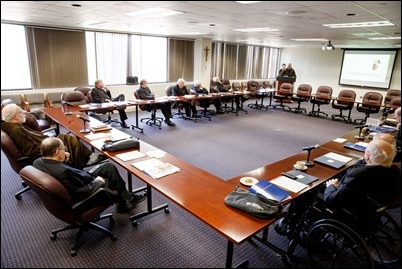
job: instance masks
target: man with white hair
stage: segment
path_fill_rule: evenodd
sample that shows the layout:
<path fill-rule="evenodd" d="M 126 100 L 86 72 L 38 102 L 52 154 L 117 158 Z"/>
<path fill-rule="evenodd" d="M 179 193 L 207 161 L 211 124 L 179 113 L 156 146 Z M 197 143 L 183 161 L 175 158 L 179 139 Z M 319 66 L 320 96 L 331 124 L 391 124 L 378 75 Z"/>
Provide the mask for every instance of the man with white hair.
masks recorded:
<path fill-rule="evenodd" d="M 392 163 L 396 153 L 396 149 L 393 145 L 382 139 L 377 139 L 370 142 L 367 146 L 364 155 L 365 165 L 354 169 L 350 169 L 341 180 L 335 179 L 328 180 L 326 183 L 326 188 L 324 192 L 324 202 L 332 209 L 345 209 L 356 217 L 359 223 L 359 227 L 365 227 L 370 228 L 370 224 L 374 224 L 375 218 L 376 207 L 368 202 L 367 196 L 381 205 L 386 205 L 394 199 L 400 189 L 400 179 L 401 173 L 399 168 Z"/>
<path fill-rule="evenodd" d="M 7 104 L 2 110 L 2 117 L 4 121 L 1 124 L 1 129 L 7 133 L 22 153 L 26 156 L 34 158 L 40 156 L 40 145 L 43 140 L 49 136 L 24 126 L 23 123 L 27 120 L 23 112 L 19 106 L 15 104 Z M 59 134 L 58 136 L 65 144 L 71 154 L 71 158 L 68 164 L 78 169 L 81 169 L 88 165 L 93 165 L 105 159 L 104 155 L 94 153 L 88 148 L 83 145 L 75 136 L 63 134 Z"/>

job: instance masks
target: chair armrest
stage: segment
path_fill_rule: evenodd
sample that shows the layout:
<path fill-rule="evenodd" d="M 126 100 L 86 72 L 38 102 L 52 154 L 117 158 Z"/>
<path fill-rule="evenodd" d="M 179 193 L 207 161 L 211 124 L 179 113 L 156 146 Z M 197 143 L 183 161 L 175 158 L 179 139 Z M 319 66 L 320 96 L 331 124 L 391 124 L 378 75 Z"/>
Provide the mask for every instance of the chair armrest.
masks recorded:
<path fill-rule="evenodd" d="M 57 128 L 53 126 L 54 127 L 51 127 L 41 131 L 43 134 L 44 134 L 51 131 L 55 131 L 57 134 Z"/>
<path fill-rule="evenodd" d="M 44 100 L 44 103 L 45 107 L 49 108 L 53 108 L 54 106 L 51 100 L 47 99 L 48 100 Z"/>
<path fill-rule="evenodd" d="M 91 208 L 98 206 L 105 205 L 105 206 L 114 204 L 114 198 L 118 195 L 117 191 L 113 191 L 105 189 L 106 188 L 101 187 L 88 197 L 87 198 L 72 205 L 72 208 L 76 214 L 81 214 L 81 213 L 86 211 Z"/>
<path fill-rule="evenodd" d="M 22 105 L 25 111 L 26 110 L 28 112 L 30 112 L 30 106 L 29 102 L 24 101 L 23 103 L 22 101 Z"/>

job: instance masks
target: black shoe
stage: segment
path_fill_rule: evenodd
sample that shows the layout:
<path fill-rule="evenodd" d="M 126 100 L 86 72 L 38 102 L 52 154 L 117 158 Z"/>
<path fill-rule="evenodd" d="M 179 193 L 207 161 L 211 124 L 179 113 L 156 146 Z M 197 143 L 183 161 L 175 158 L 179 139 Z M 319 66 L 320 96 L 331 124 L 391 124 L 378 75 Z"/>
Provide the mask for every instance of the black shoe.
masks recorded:
<path fill-rule="evenodd" d="M 169 120 L 165 120 L 165 123 L 169 126 L 175 126 L 176 124 Z"/>
<path fill-rule="evenodd" d="M 146 199 L 147 195 L 146 191 L 142 194 L 132 194 L 132 198 L 129 200 L 125 201 L 125 204 L 121 205 L 119 204 L 117 208 L 117 212 L 120 213 L 125 213 L 129 212 L 132 208 L 136 207 L 136 205 Z"/>
<path fill-rule="evenodd" d="M 121 125 L 122 128 L 131 128 L 124 122 L 122 122 Z"/>

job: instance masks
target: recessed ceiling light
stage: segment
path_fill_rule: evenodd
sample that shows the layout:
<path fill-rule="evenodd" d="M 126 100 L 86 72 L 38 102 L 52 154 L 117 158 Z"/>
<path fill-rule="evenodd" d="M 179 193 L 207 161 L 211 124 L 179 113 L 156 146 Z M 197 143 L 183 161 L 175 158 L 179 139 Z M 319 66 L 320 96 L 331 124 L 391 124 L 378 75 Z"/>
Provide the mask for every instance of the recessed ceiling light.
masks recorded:
<path fill-rule="evenodd" d="M 184 12 L 177 11 L 161 8 L 150 8 L 152 9 L 147 9 L 133 12 L 126 14 L 129 16 L 136 16 L 149 17 L 147 18 L 154 17 L 161 17 L 174 15 L 179 14 Z"/>
<path fill-rule="evenodd" d="M 401 37 L 370 37 L 367 39 L 374 40 L 394 40 L 401 39 Z"/>
<path fill-rule="evenodd" d="M 356 16 L 359 14 L 353 13 L 347 13 L 346 16 Z"/>
<path fill-rule="evenodd" d="M 76 7 L 81 7 L 83 5 L 79 4 L 71 4 L 71 6 Z"/>
<path fill-rule="evenodd" d="M 233 31 L 246 32 L 266 32 L 275 31 L 279 31 L 278 29 L 274 29 L 266 27 L 264 28 L 253 28 L 237 29 L 232 29 Z"/>
<path fill-rule="evenodd" d="M 326 43 L 327 39 L 317 38 L 300 38 L 298 39 L 292 39 L 290 40 L 297 41 L 303 41 L 301 42 L 308 41 L 325 41 Z"/>
<path fill-rule="evenodd" d="M 370 27 L 385 26 L 389 26 L 394 25 L 394 24 L 388 21 L 378 21 L 374 22 L 369 22 L 351 23 L 332 24 L 324 24 L 322 25 L 331 28 L 344 28 L 363 27 Z"/>
<path fill-rule="evenodd" d="M 234 1 L 241 4 L 251 4 L 261 2 L 263 1 Z"/>

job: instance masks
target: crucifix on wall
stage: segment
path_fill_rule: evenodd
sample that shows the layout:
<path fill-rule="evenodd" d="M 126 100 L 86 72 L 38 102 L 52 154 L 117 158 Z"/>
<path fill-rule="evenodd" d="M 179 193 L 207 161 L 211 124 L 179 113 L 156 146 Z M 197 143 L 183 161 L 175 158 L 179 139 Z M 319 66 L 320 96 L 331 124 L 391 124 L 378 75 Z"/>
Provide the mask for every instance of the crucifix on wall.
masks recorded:
<path fill-rule="evenodd" d="M 205 57 L 206 62 L 208 58 L 208 53 L 210 49 L 209 49 L 207 45 L 205 49 L 204 48 L 206 59 Z"/>

